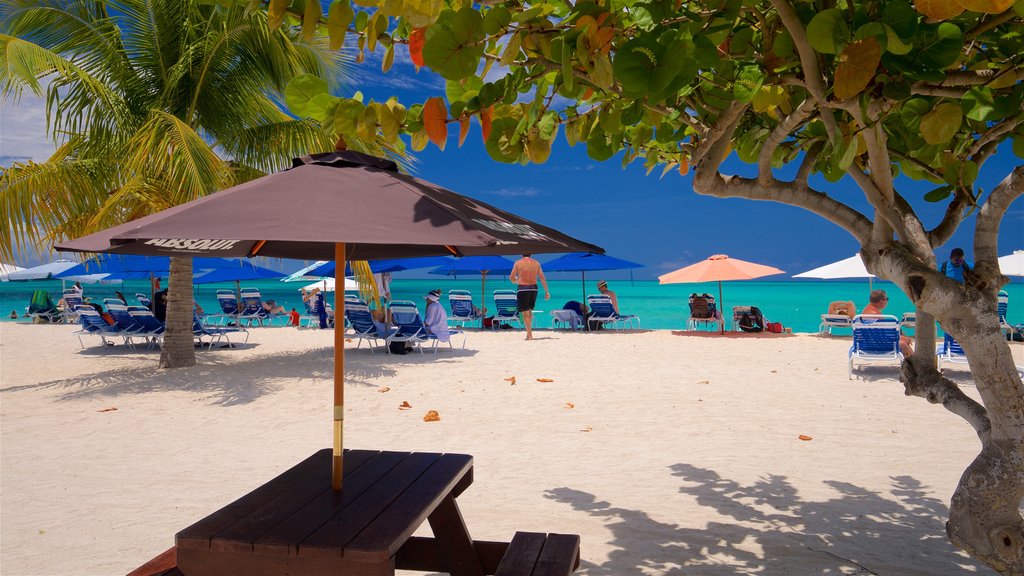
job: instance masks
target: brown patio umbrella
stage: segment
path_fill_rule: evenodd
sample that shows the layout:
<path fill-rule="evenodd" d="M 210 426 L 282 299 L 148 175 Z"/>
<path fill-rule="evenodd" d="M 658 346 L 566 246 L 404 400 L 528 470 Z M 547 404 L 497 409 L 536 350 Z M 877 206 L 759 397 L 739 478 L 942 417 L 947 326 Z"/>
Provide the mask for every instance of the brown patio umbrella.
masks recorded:
<path fill-rule="evenodd" d="M 437 255 L 469 255 L 568 252 L 605 252 L 600 248 L 481 202 L 398 172 L 398 166 L 392 161 L 350 151 L 305 156 L 294 160 L 292 169 L 267 176 L 146 217 L 55 246 L 61 251 L 183 256 L 261 256 L 302 259 L 336 259 L 336 269 L 343 271 L 346 259 L 361 260 Z M 332 484 L 337 491 L 341 488 L 344 340 L 343 330 L 335 330 L 334 470 Z M 344 314 L 344 298 L 336 292 L 336 312 Z"/>

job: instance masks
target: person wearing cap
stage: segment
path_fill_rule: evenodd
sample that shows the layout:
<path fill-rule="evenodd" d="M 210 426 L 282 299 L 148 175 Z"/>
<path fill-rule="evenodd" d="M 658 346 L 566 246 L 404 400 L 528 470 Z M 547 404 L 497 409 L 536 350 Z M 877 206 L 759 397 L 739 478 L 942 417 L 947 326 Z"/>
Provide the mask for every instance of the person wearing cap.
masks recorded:
<path fill-rule="evenodd" d="M 450 336 L 447 313 L 444 308 L 440 303 L 441 290 L 435 289 L 427 293 L 424 297 L 426 301 L 426 309 L 423 323 L 428 333 L 436 336 L 439 342 L 445 343 L 449 341 Z"/>
<path fill-rule="evenodd" d="M 965 271 L 970 271 L 973 266 L 970 262 L 966 261 L 964 256 L 964 252 L 962 248 L 955 248 L 951 251 L 949 260 L 943 263 L 939 270 L 948 277 L 953 279 L 963 284 Z"/>
<path fill-rule="evenodd" d="M 540 263 L 533 259 L 530 254 L 523 254 L 521 259 L 515 262 L 509 277 L 511 282 L 517 284 L 517 306 L 527 333 L 526 340 L 532 340 L 532 319 L 538 293 L 538 282 L 543 286 L 546 300 L 550 299 L 550 295 L 544 274 L 541 267 Z"/>

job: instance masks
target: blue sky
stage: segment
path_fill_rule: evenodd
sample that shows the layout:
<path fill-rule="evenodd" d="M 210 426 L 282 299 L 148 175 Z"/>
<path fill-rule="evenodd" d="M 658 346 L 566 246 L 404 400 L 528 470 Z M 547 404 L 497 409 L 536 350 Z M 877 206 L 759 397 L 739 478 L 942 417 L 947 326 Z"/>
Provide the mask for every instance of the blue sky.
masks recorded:
<path fill-rule="evenodd" d="M 646 177 L 641 161 L 622 169 L 620 155 L 602 164 L 589 159 L 583 146 L 569 147 L 560 133 L 548 163 L 541 165 L 507 165 L 491 160 L 484 148 L 479 126 L 475 121 L 463 148 L 457 148 L 457 132 L 453 125 L 447 149 L 443 152 L 431 145 L 417 155 L 416 176 L 461 193 L 478 198 L 605 248 L 610 255 L 644 264 L 645 268 L 632 271 L 636 279 L 648 279 L 719 253 L 781 268 L 788 276 L 853 255 L 859 246 L 844 230 L 818 216 L 793 207 L 773 203 L 699 196 L 692 191 L 692 176 L 681 177 L 674 171 L 659 179 L 660 167 Z M 416 74 L 404 48 L 398 48 L 394 68 L 384 76 L 379 71 L 379 55 L 351 68 L 355 77 L 342 94 L 349 95 L 356 89 L 379 102 L 394 94 L 407 105 L 445 93 L 442 79 L 426 71 Z M 9 102 L 0 103 L 0 164 L 7 165 L 14 159 L 44 160 L 54 148 L 45 134 L 45 117 L 42 99 L 26 97 L 15 107 Z M 1004 220 L 1000 232 L 1000 255 L 1024 248 L 1024 200 L 1018 200 Z M 1008 143 L 986 166 L 978 180 L 981 187 L 990 191 L 1020 160 L 1010 152 Z M 919 197 L 933 185 L 901 181 L 902 189 L 929 227 L 940 220 L 943 206 L 926 203 Z M 861 211 L 868 210 L 862 196 L 848 178 L 834 185 L 819 179 L 814 184 Z M 953 246 L 963 246 L 970 256 L 974 217 L 965 220 L 951 242 L 937 251 L 942 261 Z M 732 159 L 724 165 L 726 172 L 753 176 L 753 167 Z M 609 272 L 607 278 L 628 277 L 629 272 Z M 20 263 L 32 262 L 32 255 L 21 255 Z"/>

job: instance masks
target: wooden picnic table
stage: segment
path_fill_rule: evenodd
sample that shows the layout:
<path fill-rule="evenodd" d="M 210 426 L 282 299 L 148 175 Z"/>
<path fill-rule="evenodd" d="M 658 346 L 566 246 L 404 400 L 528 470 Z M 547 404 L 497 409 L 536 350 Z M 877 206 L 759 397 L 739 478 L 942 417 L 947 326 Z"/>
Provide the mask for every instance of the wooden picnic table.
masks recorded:
<path fill-rule="evenodd" d="M 456 576 L 478 576 L 493 573 L 509 545 L 503 542 L 473 542 L 454 499 L 473 482 L 473 459 L 470 455 L 352 450 L 344 450 L 344 487 L 339 493 L 331 489 L 331 449 L 320 450 L 259 488 L 176 534 L 177 570 L 188 576 L 242 574 L 255 576 L 277 574 L 370 576 L 394 574 L 396 569 L 446 572 Z M 434 537 L 412 537 L 425 519 L 431 527 Z"/>

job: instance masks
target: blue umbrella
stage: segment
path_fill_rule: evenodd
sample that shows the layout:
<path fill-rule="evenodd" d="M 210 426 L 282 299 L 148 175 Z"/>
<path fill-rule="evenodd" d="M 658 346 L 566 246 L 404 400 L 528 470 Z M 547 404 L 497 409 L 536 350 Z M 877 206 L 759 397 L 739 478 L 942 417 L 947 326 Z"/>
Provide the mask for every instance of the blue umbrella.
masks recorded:
<path fill-rule="evenodd" d="M 644 265 L 600 254 L 586 253 L 572 253 L 552 260 L 543 264 L 543 268 L 549 272 L 581 272 L 583 291 L 583 304 L 586 300 L 585 273 L 589 271 L 599 271 L 640 268 Z"/>
<path fill-rule="evenodd" d="M 444 275 L 481 274 L 481 310 L 485 305 L 485 294 L 486 278 L 489 273 L 509 274 L 514 266 L 514 261 L 501 256 L 469 256 L 460 258 L 452 259 L 447 263 L 429 272 L 429 274 Z"/>
<path fill-rule="evenodd" d="M 62 278 L 85 274 L 107 274 L 107 279 L 139 279 L 168 276 L 170 268 L 170 259 L 166 257 L 127 255 L 113 255 L 101 254 L 95 257 L 61 272 L 53 277 Z M 194 275 L 220 268 L 229 268 L 237 265 L 234 261 L 220 258 L 193 258 L 193 265 Z"/>
<path fill-rule="evenodd" d="M 258 280 L 284 277 L 284 273 L 278 272 L 267 268 L 256 266 L 247 261 L 239 260 L 232 260 L 232 265 L 203 272 L 195 275 L 193 283 L 200 284 L 248 280 Z"/>
<path fill-rule="evenodd" d="M 440 256 L 397 259 L 388 259 L 369 261 L 370 267 L 373 273 L 393 272 L 407 270 L 430 267 L 443 266 L 452 260 L 448 257 Z M 319 266 L 306 271 L 306 275 L 317 277 L 334 277 L 336 270 L 334 261 L 329 261 Z M 351 270 L 346 264 L 346 275 L 351 275 Z"/>
<path fill-rule="evenodd" d="M 78 274 L 65 274 L 69 270 L 78 266 L 75 262 L 68 260 L 59 260 L 52 262 L 11 272 L 7 276 L 10 281 L 20 281 L 43 280 L 57 278 L 90 283 L 102 282 L 108 278 L 101 274 L 83 272 Z"/>

